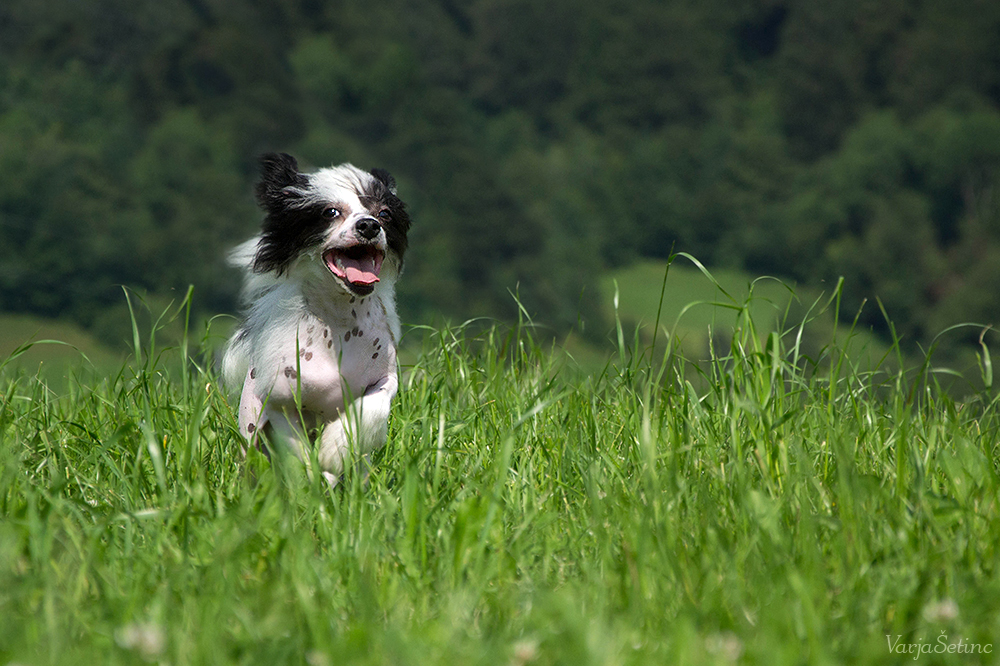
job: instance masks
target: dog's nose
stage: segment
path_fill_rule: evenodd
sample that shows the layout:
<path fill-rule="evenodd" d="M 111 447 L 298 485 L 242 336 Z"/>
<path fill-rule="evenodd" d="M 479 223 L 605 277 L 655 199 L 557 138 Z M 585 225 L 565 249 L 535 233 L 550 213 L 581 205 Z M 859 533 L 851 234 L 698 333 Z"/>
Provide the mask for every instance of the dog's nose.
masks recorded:
<path fill-rule="evenodd" d="M 357 233 L 366 240 L 371 240 L 378 236 L 379 232 L 381 231 L 381 227 L 377 220 L 373 218 L 362 218 L 356 222 L 355 228 Z"/>

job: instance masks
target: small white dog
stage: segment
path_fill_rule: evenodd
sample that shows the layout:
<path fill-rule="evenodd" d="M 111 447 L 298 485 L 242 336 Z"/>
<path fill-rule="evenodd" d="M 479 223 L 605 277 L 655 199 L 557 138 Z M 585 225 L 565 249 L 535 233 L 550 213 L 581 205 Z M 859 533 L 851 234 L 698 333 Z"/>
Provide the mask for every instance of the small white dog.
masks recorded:
<path fill-rule="evenodd" d="M 285 154 L 267 154 L 261 159 L 262 177 L 256 188 L 257 201 L 266 213 L 261 234 L 234 249 L 230 262 L 246 270 L 243 298 L 246 309 L 245 320 L 229 342 L 223 361 L 224 378 L 232 388 L 242 383 L 238 426 L 251 444 L 262 448 L 259 437 L 266 436 L 272 445 L 287 446 L 302 460 L 309 461 L 308 446 L 317 446 L 316 457 L 328 482 L 336 484 L 346 465 L 385 445 L 390 405 L 398 387 L 396 347 L 401 333 L 395 304 L 395 282 L 401 270 L 410 221 L 390 175 L 380 168 L 367 173 L 347 163 L 308 174 L 300 173 L 295 159 Z"/>

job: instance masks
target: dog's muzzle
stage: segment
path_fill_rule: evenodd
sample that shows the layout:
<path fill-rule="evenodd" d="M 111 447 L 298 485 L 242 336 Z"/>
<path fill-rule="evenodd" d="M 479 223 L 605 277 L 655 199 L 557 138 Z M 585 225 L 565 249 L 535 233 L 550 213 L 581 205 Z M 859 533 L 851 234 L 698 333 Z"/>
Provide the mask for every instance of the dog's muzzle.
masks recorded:
<path fill-rule="evenodd" d="M 323 255 L 324 263 L 334 276 L 338 279 L 353 293 L 363 297 L 373 292 L 375 283 L 379 282 L 379 275 L 384 258 L 384 252 L 374 241 L 381 234 L 382 228 L 375 218 L 364 217 L 355 222 L 355 234 L 363 241 L 354 245 L 329 249 Z"/>

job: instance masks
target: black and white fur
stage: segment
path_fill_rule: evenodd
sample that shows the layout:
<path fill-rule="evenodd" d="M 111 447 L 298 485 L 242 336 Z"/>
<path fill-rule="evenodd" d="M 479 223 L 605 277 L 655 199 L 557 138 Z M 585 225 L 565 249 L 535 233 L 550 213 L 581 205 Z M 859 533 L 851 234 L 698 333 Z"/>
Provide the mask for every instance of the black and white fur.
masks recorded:
<path fill-rule="evenodd" d="M 300 173 L 295 159 L 285 154 L 266 154 L 261 160 L 261 179 L 256 188 L 257 201 L 266 213 L 261 234 L 237 247 L 230 256 L 231 263 L 246 270 L 243 297 L 246 308 L 245 320 L 230 340 L 223 361 L 224 376 L 231 387 L 242 385 L 238 426 L 251 445 L 261 446 L 260 437 L 265 436 L 275 446 L 288 446 L 303 461 L 311 459 L 307 447 L 316 446 L 315 455 L 325 477 L 334 485 L 348 464 L 385 445 L 390 405 L 398 387 L 396 347 L 401 332 L 395 304 L 395 282 L 402 268 L 410 221 L 403 202 L 397 197 L 394 179 L 384 170 L 363 171 L 347 163 L 308 174 Z"/>

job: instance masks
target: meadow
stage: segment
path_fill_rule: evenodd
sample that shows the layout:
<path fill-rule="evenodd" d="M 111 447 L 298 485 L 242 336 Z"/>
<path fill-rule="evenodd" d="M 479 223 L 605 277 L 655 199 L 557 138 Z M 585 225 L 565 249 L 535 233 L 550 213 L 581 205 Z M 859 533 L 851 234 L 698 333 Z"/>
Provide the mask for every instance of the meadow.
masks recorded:
<path fill-rule="evenodd" d="M 617 318 L 608 358 L 597 370 L 582 365 L 528 320 L 509 326 L 484 322 L 407 330 L 408 355 L 385 449 L 377 455 L 367 485 L 354 475 L 332 492 L 288 456 L 242 458 L 231 402 L 214 374 L 211 335 L 189 330 L 167 347 L 157 340 L 158 326 L 135 326 L 131 355 L 110 374 L 79 363 L 57 391 L 44 375 L 17 368 L 18 347 L 0 377 L 0 664 L 501 664 L 505 665 L 994 663 L 1000 637 L 998 417 L 988 334 L 984 336 L 972 390 L 957 398 L 938 383 L 953 376 L 925 358 L 913 365 L 893 343 L 877 354 L 852 354 L 861 332 L 809 326 L 837 309 L 836 289 L 792 322 L 781 307 L 760 311 L 750 294 L 724 304 L 728 318 L 694 357 L 660 307 L 635 331 Z M 164 317 L 185 322 L 184 304 Z"/>

